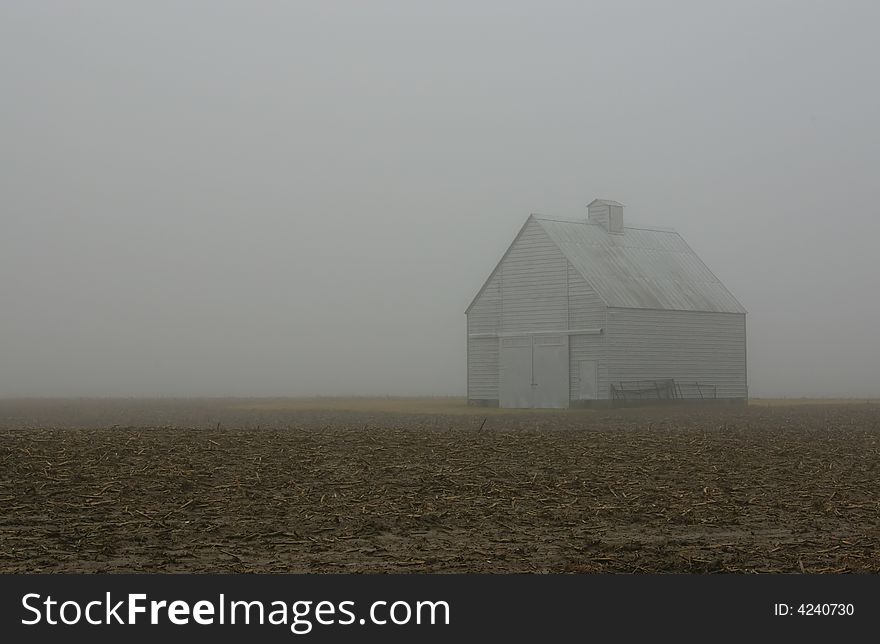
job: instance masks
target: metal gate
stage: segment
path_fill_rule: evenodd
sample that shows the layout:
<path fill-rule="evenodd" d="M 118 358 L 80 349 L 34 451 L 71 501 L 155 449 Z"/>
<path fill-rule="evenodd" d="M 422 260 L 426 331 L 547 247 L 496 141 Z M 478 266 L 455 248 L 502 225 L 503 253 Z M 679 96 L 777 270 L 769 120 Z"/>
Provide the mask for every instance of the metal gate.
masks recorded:
<path fill-rule="evenodd" d="M 502 408 L 565 408 L 569 406 L 569 389 L 568 336 L 564 334 L 556 335 L 527 335 L 515 337 L 502 338 L 500 342 L 500 380 L 499 403 Z"/>

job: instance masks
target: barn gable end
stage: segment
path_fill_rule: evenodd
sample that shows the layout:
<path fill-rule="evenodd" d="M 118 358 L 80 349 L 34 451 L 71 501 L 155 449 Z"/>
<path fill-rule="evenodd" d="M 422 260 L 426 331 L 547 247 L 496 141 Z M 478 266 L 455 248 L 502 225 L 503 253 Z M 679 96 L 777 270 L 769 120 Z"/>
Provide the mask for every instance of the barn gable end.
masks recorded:
<path fill-rule="evenodd" d="M 564 336 L 566 346 L 566 386 L 574 400 L 580 396 L 579 373 L 579 360 L 593 354 L 605 341 L 601 336 L 605 306 L 594 290 L 577 272 L 560 249 L 546 233 L 537 218 L 530 217 L 502 258 L 467 310 L 467 329 L 468 397 L 473 403 L 496 405 L 501 397 L 499 391 L 501 346 L 506 337 L 508 343 L 517 341 L 510 338 Z M 572 334 L 586 329 L 591 335 Z M 544 338 L 528 342 L 550 342 Z M 601 369 L 603 374 L 607 371 L 603 362 Z M 575 359 L 568 357 L 570 351 Z"/>

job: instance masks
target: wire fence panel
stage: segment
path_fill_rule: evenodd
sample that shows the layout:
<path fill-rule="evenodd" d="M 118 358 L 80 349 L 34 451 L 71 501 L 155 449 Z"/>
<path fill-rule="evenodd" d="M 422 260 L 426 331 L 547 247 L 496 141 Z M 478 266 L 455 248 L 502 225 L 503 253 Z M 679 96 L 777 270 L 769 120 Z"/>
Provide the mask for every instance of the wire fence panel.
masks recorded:
<path fill-rule="evenodd" d="M 655 380 L 640 380 L 622 381 L 611 384 L 611 399 L 616 400 L 662 400 L 685 399 L 715 399 L 717 395 L 717 387 L 713 384 L 694 382 L 677 382 L 673 379 L 657 379 Z"/>

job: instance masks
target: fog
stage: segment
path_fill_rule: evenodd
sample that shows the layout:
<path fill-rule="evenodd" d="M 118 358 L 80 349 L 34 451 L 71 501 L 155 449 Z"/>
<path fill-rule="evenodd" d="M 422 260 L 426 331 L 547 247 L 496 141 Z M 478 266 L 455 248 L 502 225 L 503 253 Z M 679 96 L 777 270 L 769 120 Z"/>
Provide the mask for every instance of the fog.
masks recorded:
<path fill-rule="evenodd" d="M 880 236 L 880 89 L 877 82 L 879 5 L 872 2 L 216 2 L 19 2 L 0 4 L 0 396 L 463 395 L 465 390 L 465 309 L 530 212 L 582 218 L 594 196 L 623 201 L 626 223 L 675 227 L 747 309 L 750 393 L 754 396 L 880 396 L 880 304 L 876 247 Z"/>

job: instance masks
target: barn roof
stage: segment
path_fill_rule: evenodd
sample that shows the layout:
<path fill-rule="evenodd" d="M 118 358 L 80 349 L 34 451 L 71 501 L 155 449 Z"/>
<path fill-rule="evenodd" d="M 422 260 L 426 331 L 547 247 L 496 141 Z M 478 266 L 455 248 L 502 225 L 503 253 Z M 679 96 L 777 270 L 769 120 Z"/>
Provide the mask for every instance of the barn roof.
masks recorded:
<path fill-rule="evenodd" d="M 533 221 L 537 222 L 577 271 L 598 294 L 609 308 L 622 308 L 676 310 L 733 313 L 746 313 L 744 308 L 700 259 L 677 232 L 670 229 L 625 227 L 622 233 L 609 233 L 605 227 L 585 220 L 562 220 L 531 214 L 520 233 Z M 473 306 L 503 261 L 503 257 L 468 307 L 467 312 Z"/>
<path fill-rule="evenodd" d="M 609 307 L 701 311 L 732 313 L 745 313 L 745 309 L 700 259 L 677 232 L 670 230 L 626 227 L 622 234 L 609 233 L 604 227 L 584 220 L 568 221 L 532 216 L 561 250 L 572 265 L 600 296 Z"/>

